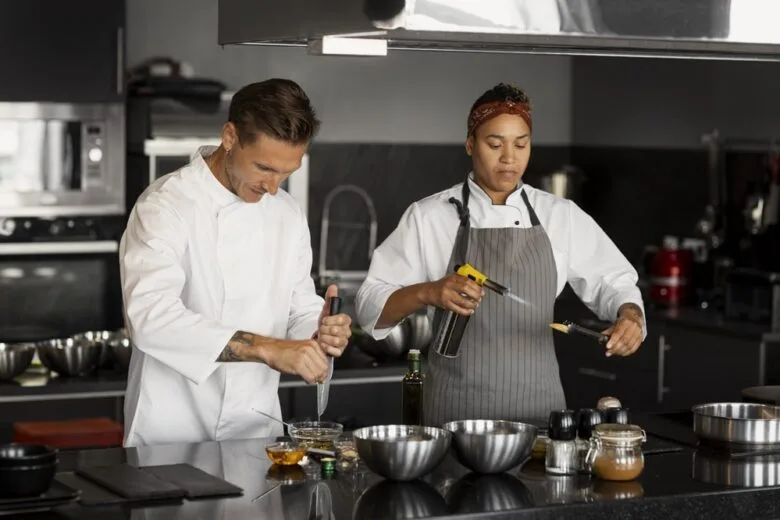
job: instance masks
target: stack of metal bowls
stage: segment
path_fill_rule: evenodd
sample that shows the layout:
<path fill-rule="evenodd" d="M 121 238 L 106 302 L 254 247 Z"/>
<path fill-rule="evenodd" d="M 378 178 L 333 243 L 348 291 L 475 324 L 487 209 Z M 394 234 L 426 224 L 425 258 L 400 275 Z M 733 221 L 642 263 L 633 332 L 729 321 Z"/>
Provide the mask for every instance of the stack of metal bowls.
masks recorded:
<path fill-rule="evenodd" d="M 48 369 L 62 376 L 91 376 L 97 371 L 104 345 L 84 339 L 64 338 L 38 342 L 36 346 L 41 363 Z"/>
<path fill-rule="evenodd" d="M 35 344 L 31 343 L 0 343 L 0 381 L 7 381 L 12 379 L 21 374 L 30 367 L 35 354 Z"/>
<path fill-rule="evenodd" d="M 439 428 L 407 425 L 382 425 L 366 427 L 353 432 L 357 454 L 372 471 L 389 480 L 400 481 L 408 481 L 416 479 L 430 472 L 442 462 L 449 450 L 452 436 L 450 432 Z"/>
<path fill-rule="evenodd" d="M 452 433 L 453 437 L 453 450 L 459 462 L 476 473 L 487 474 L 501 473 L 519 465 L 529 457 L 535 442 L 537 431 L 535 426 L 520 422 L 497 420 L 464 420 L 450 422 L 443 425 L 444 429 Z"/>

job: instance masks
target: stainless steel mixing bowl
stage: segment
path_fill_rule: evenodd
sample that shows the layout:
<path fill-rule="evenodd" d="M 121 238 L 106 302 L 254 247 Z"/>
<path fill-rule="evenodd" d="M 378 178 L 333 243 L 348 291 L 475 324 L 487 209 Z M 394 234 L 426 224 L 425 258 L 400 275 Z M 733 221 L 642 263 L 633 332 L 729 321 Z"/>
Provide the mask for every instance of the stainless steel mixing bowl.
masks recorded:
<path fill-rule="evenodd" d="M 72 338 L 77 341 L 85 340 L 93 343 L 101 347 L 101 354 L 99 362 L 99 368 L 111 368 L 113 364 L 113 360 L 109 346 L 110 340 L 115 336 L 115 332 L 104 330 L 98 331 L 88 331 L 76 334 Z"/>
<path fill-rule="evenodd" d="M 76 340 L 72 338 L 65 338 L 38 342 L 36 346 L 41 363 L 48 369 L 64 376 L 88 376 L 94 374 L 98 367 L 102 350 L 102 345 L 85 340 Z"/>
<path fill-rule="evenodd" d="M 465 420 L 446 423 L 442 427 L 453 434 L 453 450 L 459 462 L 473 471 L 482 474 L 490 474 L 501 473 L 519 465 L 530 456 L 536 438 L 537 428 L 529 424 L 518 422 L 498 420 Z"/>
<path fill-rule="evenodd" d="M 112 360 L 119 369 L 126 372 L 129 368 L 133 347 L 132 341 L 125 330 L 120 330 L 113 334 L 111 338 L 108 342 L 108 347 L 110 351 Z"/>
<path fill-rule="evenodd" d="M 353 432 L 356 448 L 360 457 L 371 470 L 387 479 L 397 481 L 408 481 L 416 479 L 428 473 L 441 463 L 447 454 L 451 443 L 451 433 L 442 429 L 431 427 L 404 425 L 381 425 L 362 428 Z"/>
<path fill-rule="evenodd" d="M 0 380 L 6 381 L 10 380 L 24 372 L 31 364 L 35 354 L 35 345 L 32 343 L 0 343 Z"/>

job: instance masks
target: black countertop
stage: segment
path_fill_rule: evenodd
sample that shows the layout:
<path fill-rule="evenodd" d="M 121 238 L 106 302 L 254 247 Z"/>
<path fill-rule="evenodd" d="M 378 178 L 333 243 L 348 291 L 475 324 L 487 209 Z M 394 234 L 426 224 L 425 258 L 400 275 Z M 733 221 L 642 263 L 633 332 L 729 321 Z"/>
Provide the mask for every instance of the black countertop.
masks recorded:
<path fill-rule="evenodd" d="M 138 466 L 187 463 L 244 488 L 244 496 L 229 499 L 185 501 L 180 504 L 133 509 L 131 514 L 117 506 L 96 508 L 71 505 L 58 509 L 56 515 L 39 518 L 76 519 L 190 520 L 263 518 L 308 519 L 312 497 L 318 494 L 320 502 L 330 513 L 321 517 L 333 519 L 383 519 L 432 517 L 548 519 L 573 518 L 583 519 L 617 517 L 621 518 L 678 519 L 705 518 L 709 519 L 774 518 L 780 515 L 780 487 L 726 487 L 726 478 L 736 481 L 729 471 L 763 476 L 766 482 L 776 480 L 780 474 L 780 457 L 761 472 L 746 467 L 750 462 L 742 459 L 731 469 L 704 457 L 694 449 L 684 448 L 678 452 L 647 455 L 645 471 L 638 480 L 628 483 L 611 483 L 583 477 L 554 477 L 545 475 L 542 463 L 534 461 L 501 475 L 477 476 L 449 457 L 432 473 L 415 482 L 397 483 L 386 481 L 372 472 L 338 473 L 330 479 L 321 479 L 315 462 L 298 472 L 307 476 L 303 483 L 274 488 L 274 470 L 264 453 L 264 446 L 275 439 L 250 440 L 123 449 L 93 450 L 61 453 L 60 471 L 70 471 L 78 465 L 109 465 L 125 462 Z"/>

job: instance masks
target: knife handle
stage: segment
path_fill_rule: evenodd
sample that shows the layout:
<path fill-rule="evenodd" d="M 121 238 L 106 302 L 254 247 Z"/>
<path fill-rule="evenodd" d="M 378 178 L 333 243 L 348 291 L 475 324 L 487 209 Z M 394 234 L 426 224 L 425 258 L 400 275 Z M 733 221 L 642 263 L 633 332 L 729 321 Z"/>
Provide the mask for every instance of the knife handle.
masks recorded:
<path fill-rule="evenodd" d="M 339 296 L 335 296 L 330 298 L 329 303 L 329 317 L 340 313 L 342 300 Z"/>
<path fill-rule="evenodd" d="M 597 341 L 601 344 L 605 344 L 609 341 L 610 337 L 601 333 L 587 328 L 573 323 L 570 324 L 570 329 L 582 335 L 591 337 Z"/>

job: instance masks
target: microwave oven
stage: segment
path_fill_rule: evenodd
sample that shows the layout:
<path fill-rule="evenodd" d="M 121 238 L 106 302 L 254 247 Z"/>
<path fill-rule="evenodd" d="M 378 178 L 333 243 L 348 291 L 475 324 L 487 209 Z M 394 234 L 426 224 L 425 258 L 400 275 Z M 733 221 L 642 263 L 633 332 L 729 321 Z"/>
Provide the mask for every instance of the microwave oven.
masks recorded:
<path fill-rule="evenodd" d="M 125 211 L 125 111 L 123 103 L 83 104 L 55 103 L 1 102 L 0 107 L 0 217 L 50 217 L 98 215 L 123 215 Z"/>

